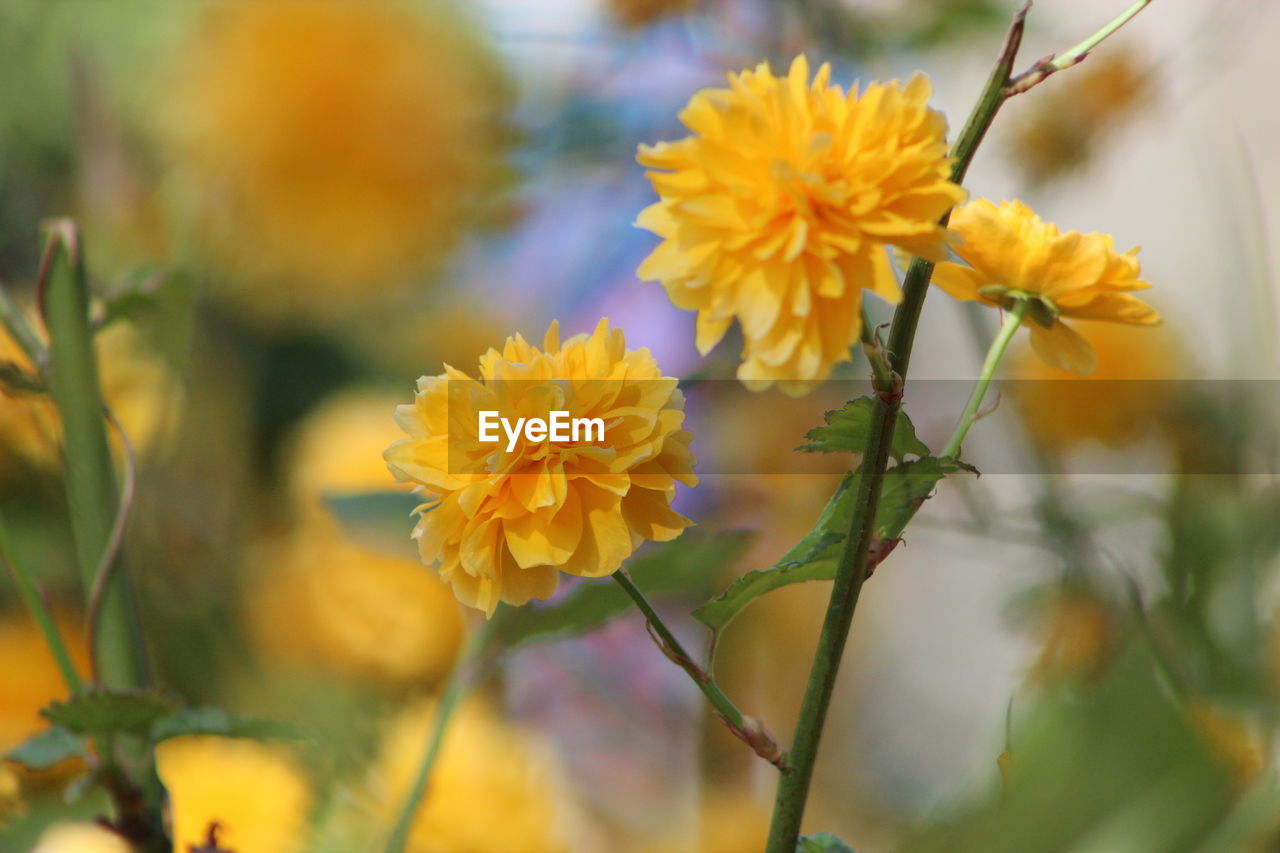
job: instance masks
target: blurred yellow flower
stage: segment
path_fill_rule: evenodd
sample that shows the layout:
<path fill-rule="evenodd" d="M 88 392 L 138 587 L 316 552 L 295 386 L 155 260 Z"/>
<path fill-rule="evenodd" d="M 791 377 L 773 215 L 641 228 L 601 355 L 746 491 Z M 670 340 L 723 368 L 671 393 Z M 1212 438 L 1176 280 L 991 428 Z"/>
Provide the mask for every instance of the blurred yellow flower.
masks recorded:
<path fill-rule="evenodd" d="M 1097 369 L 1088 377 L 1047 365 L 1030 351 L 1019 352 L 1011 361 L 1010 377 L 1017 382 L 1012 386 L 1019 412 L 1034 439 L 1044 448 L 1059 451 L 1070 449 L 1090 440 L 1118 448 L 1140 439 L 1151 429 L 1168 425 L 1176 390 L 1171 384 L 1185 364 L 1181 352 L 1164 328 L 1084 321 L 1075 328 L 1097 357 Z"/>
<path fill-rule="evenodd" d="M 335 521 L 314 514 L 284 538 L 260 546 L 250 557 L 252 573 L 246 603 L 248 628 L 255 643 L 269 662 L 331 673 L 349 679 L 379 683 L 395 688 L 434 685 L 450 670 L 465 632 L 461 609 L 446 584 L 410 557 L 391 556 L 344 538 Z"/>
<path fill-rule="evenodd" d="M 443 745 L 434 765 L 427 795 L 416 814 L 408 844 L 408 853 L 569 853 L 577 819 L 576 799 L 561 777 L 559 766 L 548 746 L 530 733 L 505 722 L 478 699 L 462 704 L 447 728 Z M 390 727 L 368 781 L 368 816 L 381 830 L 392 823 L 418 769 L 435 706 L 427 702 L 403 713 Z"/>
<path fill-rule="evenodd" d="M 694 134 L 680 140 L 641 147 L 638 157 L 661 200 L 642 211 L 636 223 L 664 240 L 638 269 L 641 279 L 661 281 L 676 307 L 697 311 L 697 347 L 704 354 L 717 344 L 736 318 L 744 336 L 743 361 L 737 375 L 753 389 L 778 382 L 784 390 L 803 391 L 804 381 L 825 379 L 834 364 L 847 360 L 860 332 L 863 287 L 894 303 L 901 294 L 885 248 L 888 244 L 932 260 L 945 260 L 946 233 L 936 221 L 966 194 L 949 180 L 945 118 L 927 106 L 931 86 L 925 76 L 845 91 L 829 84 L 830 68 L 823 64 L 810 84 L 808 61 L 801 55 L 784 78 L 775 77 L 767 64 L 729 76 L 729 88 L 696 92 L 679 118 Z"/>
<path fill-rule="evenodd" d="M 648 853 L 757 853 L 764 848 L 769 828 L 770 812 L 760 801 L 744 791 L 713 789 L 704 793 L 700 807 L 697 831 L 692 843 L 670 840 L 646 847 Z"/>
<path fill-rule="evenodd" d="M 32 853 L 132 853 L 133 849 L 122 837 L 98 825 L 89 823 L 59 823 L 44 832 Z"/>
<path fill-rule="evenodd" d="M 1105 601 L 1093 592 L 1085 590 L 1062 590 L 1048 605 L 1040 620 L 1041 649 L 1030 673 L 1032 679 L 1040 681 L 1071 680 L 1086 680 L 1098 674 L 1109 660 L 1118 636 L 1119 627 L 1115 616 Z"/>
<path fill-rule="evenodd" d="M 98 332 L 95 338 L 103 397 L 137 450 L 143 450 L 173 427 L 181 408 L 181 386 L 160 357 L 148 351 L 137 333 L 126 322 L 115 322 Z M 57 463 L 61 433 L 57 411 L 47 394 L 26 392 L 0 384 L 0 476 L 18 460 L 37 466 L 49 466 Z M 33 367 L 19 346 L 0 327 L 0 363 L 10 362 L 26 373 L 34 373 Z"/>
<path fill-rule="evenodd" d="M 308 779 L 293 754 L 284 747 L 251 740 L 203 736 L 190 736 L 163 741 L 156 749 L 156 769 L 170 795 L 175 853 L 201 847 L 211 824 L 218 823 L 220 845 L 236 853 L 295 853 L 306 848 L 312 794 Z"/>
<path fill-rule="evenodd" d="M 663 376 L 648 350 L 627 351 L 623 333 L 602 318 L 592 335 L 578 335 L 560 344 L 558 326 L 552 323 L 540 351 L 518 335 L 481 356 L 478 380 L 448 365 L 443 375 L 419 378 L 415 403 L 398 407 L 395 419 L 411 437 L 395 443 L 383 454 L 396 477 L 416 483 L 427 499 L 413 533 L 424 561 L 435 565 L 463 603 L 492 614 L 500 600 L 513 604 L 549 597 L 557 588 L 560 572 L 597 578 L 615 572 L 642 540 L 669 541 L 692 523 L 669 508 L 678 483 L 696 486 L 689 433 L 682 429 L 684 400 L 676 379 Z M 507 453 L 505 437 L 493 444 L 479 440 L 479 411 L 495 411 L 510 416 L 546 418 L 557 409 L 575 418 L 600 418 L 607 426 L 602 442 L 521 440 Z"/>
<path fill-rule="evenodd" d="M 326 495 L 362 492 L 405 490 L 405 486 L 394 479 L 380 457 L 369 452 L 370 448 L 385 447 L 401 435 L 391 415 L 397 400 L 392 395 L 370 390 L 351 390 L 337 393 L 325 400 L 309 414 L 294 432 L 286 468 L 293 496 L 306 507 L 313 508 L 321 503 Z"/>
<path fill-rule="evenodd" d="M 35 622 L 26 612 L 9 612 L 0 619 L 0 664 L 6 675 L 0 682 L 0 755 L 47 727 L 47 723 L 39 714 L 39 710 L 50 702 L 67 697 L 68 689 L 41 632 Z M 82 675 L 89 672 L 89 653 L 80 622 L 64 612 L 54 612 L 55 621 L 74 664 Z"/>
<path fill-rule="evenodd" d="M 1087 376 L 1094 371 L 1098 358 L 1086 340 L 1061 321 L 1063 317 L 1143 325 L 1159 324 L 1160 318 L 1156 311 L 1130 293 L 1151 286 L 1138 278 L 1140 269 L 1136 248 L 1124 254 L 1116 253 L 1110 235 L 1060 231 L 1056 225 L 1042 221 L 1031 209 L 1017 200 L 998 204 L 980 198 L 954 211 L 949 226 L 964 239 L 954 250 L 968 266 L 952 262 L 937 264 L 932 281 L 956 299 L 1008 308 L 1011 299 L 1026 298 L 1031 308 L 1023 322 L 1030 327 L 1032 348 L 1048 364 Z"/>
<path fill-rule="evenodd" d="M 1192 700 L 1188 707 L 1191 720 L 1195 729 L 1214 754 L 1231 770 L 1233 782 L 1238 790 L 1246 788 L 1261 777 L 1267 765 L 1267 744 L 1262 733 L 1237 716 L 1220 709 L 1203 700 Z"/>
<path fill-rule="evenodd" d="M 503 94 L 495 64 L 459 15 L 440 4 L 423 5 L 394 0 L 231 0 L 214 5 L 185 47 L 168 89 L 162 138 L 197 212 L 196 230 L 213 257 L 242 289 L 234 293 L 253 314 L 273 320 L 327 318 L 377 301 L 379 290 L 404 286 L 455 239 L 497 174 L 498 121 Z"/>

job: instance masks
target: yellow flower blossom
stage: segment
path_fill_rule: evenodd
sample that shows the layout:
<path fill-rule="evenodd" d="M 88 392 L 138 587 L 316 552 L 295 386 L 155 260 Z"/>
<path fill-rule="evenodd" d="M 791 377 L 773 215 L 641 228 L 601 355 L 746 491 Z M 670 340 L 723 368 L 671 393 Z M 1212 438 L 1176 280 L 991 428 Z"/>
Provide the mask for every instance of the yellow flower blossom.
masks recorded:
<path fill-rule="evenodd" d="M 1086 680 L 1097 675 L 1109 661 L 1117 639 L 1118 626 L 1115 616 L 1104 600 L 1088 590 L 1063 590 L 1050 602 L 1041 618 L 1040 631 L 1041 649 L 1029 675 L 1033 680 L 1043 682 L 1062 680 Z"/>
<path fill-rule="evenodd" d="M 1163 327 L 1146 327 L 1084 321 L 1075 328 L 1097 356 L 1097 369 L 1088 377 L 1047 365 L 1027 349 L 1015 355 L 1009 368 L 1018 409 L 1033 438 L 1044 448 L 1064 452 L 1091 440 L 1119 448 L 1141 439 L 1150 430 L 1171 426 L 1170 411 L 1175 402 L 1172 383 L 1184 365 L 1183 356 Z"/>
<path fill-rule="evenodd" d="M 1042 221 L 1030 208 L 1018 201 L 996 203 L 980 198 L 954 211 L 949 225 L 964 241 L 954 250 L 966 264 L 948 262 L 937 265 L 932 281 L 956 299 L 1007 308 L 1011 299 L 1026 298 L 1031 308 L 1022 323 L 1030 328 L 1032 346 L 1037 355 L 1050 365 L 1088 376 L 1096 368 L 1097 357 L 1087 341 L 1063 322 L 1064 317 L 1144 325 L 1159 324 L 1160 318 L 1156 311 L 1130 293 L 1151 286 L 1141 279 L 1137 248 L 1123 254 L 1115 252 L 1110 235 L 1060 231 L 1056 225 Z"/>
<path fill-rule="evenodd" d="M 251 740 L 203 736 L 189 736 L 163 741 L 156 749 L 156 769 L 170 795 L 175 853 L 202 847 L 211 823 L 219 824 L 219 845 L 239 853 L 297 853 L 307 848 L 307 817 L 313 801 L 309 781 L 292 753 L 284 747 Z"/>
<path fill-rule="evenodd" d="M 1268 745 L 1258 726 L 1250 725 L 1245 719 L 1221 709 L 1202 699 L 1193 699 L 1188 706 L 1189 716 L 1194 728 L 1215 756 L 1231 770 L 1233 782 L 1237 791 L 1247 788 L 1262 777 L 1268 765 Z"/>
<path fill-rule="evenodd" d="M 66 698 L 68 691 L 59 669 L 37 624 L 24 610 L 0 617 L 0 664 L 8 675 L 0 681 L 0 754 L 5 753 L 31 736 L 46 728 L 48 724 L 39 714 L 39 710 L 54 700 Z M 89 651 L 80 622 L 61 610 L 54 613 L 55 621 L 74 664 L 81 675 L 89 672 Z"/>
<path fill-rule="evenodd" d="M 133 849 L 122 837 L 98 825 L 89 823 L 59 823 L 43 833 L 32 853 L 132 853 Z"/>
<path fill-rule="evenodd" d="M 663 377 L 649 350 L 627 351 L 623 333 L 602 319 L 592 334 L 576 336 L 560 343 L 558 326 L 552 323 L 540 351 L 518 335 L 481 356 L 478 379 L 447 365 L 443 374 L 419 379 L 415 403 L 398 407 L 395 419 L 410 437 L 393 444 L 383 455 L 396 477 L 415 483 L 428 498 L 414 531 L 423 561 L 434 564 L 462 602 L 492 614 L 500 600 L 513 604 L 549 597 L 557 588 L 560 572 L 597 578 L 614 573 L 642 540 L 667 541 L 692 523 L 669 508 L 677 483 L 696 486 L 689 433 L 683 429 L 683 397 L 674 378 Z M 480 440 L 478 413 L 493 410 L 505 417 L 548 417 L 551 411 L 567 411 L 572 418 L 600 418 L 606 426 L 603 442 L 521 439 L 510 453 L 505 438 L 492 444 Z"/>
<path fill-rule="evenodd" d="M 664 240 L 638 269 L 641 279 L 661 281 L 676 307 L 698 311 L 696 346 L 705 354 L 719 342 L 736 318 L 745 338 L 739 377 L 754 389 L 778 382 L 785 391 L 802 392 L 807 381 L 824 379 L 859 338 L 861 295 L 864 288 L 893 303 L 902 296 L 885 247 L 891 245 L 932 260 L 945 260 L 946 233 L 936 221 L 966 194 L 949 179 L 945 117 L 926 106 L 932 89 L 924 76 L 846 91 L 829 83 L 830 67 L 823 64 L 810 84 L 808 61 L 801 55 L 784 78 L 775 77 L 767 64 L 728 76 L 729 88 L 698 91 L 679 117 L 694 134 L 677 141 L 641 147 L 638 157 L 661 200 L 642 211 L 636 223 Z"/>
<path fill-rule="evenodd" d="M 196 215 L 195 232 L 234 290 L 228 292 L 255 316 L 270 320 L 323 319 L 377 302 L 378 297 L 405 285 L 455 239 L 498 174 L 498 113 L 503 97 L 496 66 L 458 15 L 447 13 L 442 4 L 421 5 L 397 0 L 235 0 L 214 4 L 184 49 L 167 90 L 160 137 Z"/>
<path fill-rule="evenodd" d="M 251 556 L 252 579 L 246 603 L 248 628 L 267 661 L 393 687 L 433 686 L 448 672 L 458 652 L 464 632 L 462 611 L 448 586 L 412 558 L 389 555 L 344 538 L 335 521 L 313 513 L 284 539 L 263 544 Z"/>
<path fill-rule="evenodd" d="M 569 853 L 579 816 L 576 802 L 548 745 L 529 732 L 504 722 L 479 700 L 469 700 L 458 709 L 445 732 L 442 748 L 434 764 L 427 794 L 413 821 L 407 853 Z M 367 818 L 381 829 L 391 825 L 421 762 L 425 734 L 434 712 L 433 704 L 425 703 L 405 711 L 390 727 L 367 783 Z"/>

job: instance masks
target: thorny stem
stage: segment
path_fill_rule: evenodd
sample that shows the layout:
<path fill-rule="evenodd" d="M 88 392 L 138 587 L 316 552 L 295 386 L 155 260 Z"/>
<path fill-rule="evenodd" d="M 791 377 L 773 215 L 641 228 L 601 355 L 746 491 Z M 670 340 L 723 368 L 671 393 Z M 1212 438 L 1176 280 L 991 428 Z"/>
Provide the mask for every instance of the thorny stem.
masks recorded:
<path fill-rule="evenodd" d="M 850 527 L 841 555 L 798 718 L 786 768 L 780 776 L 766 853 L 795 853 L 820 740 L 848 633 L 868 568 L 868 558 L 876 514 L 901 400 L 901 385 L 907 373 L 916 328 L 934 265 L 918 258 L 913 261 L 904 280 L 903 297 L 893 316 L 888 347 L 896 394 L 878 387 L 852 510 Z M 960 184 L 977 149 L 1005 98 L 1010 73 L 1021 42 L 1027 7 L 1016 13 L 998 60 L 953 149 L 952 179 Z"/>
<path fill-rule="evenodd" d="M 54 620 L 44 602 L 33 578 L 12 548 L 4 521 L 0 516 L 0 561 L 6 565 L 13 576 L 23 602 L 37 623 L 49 648 L 53 655 L 69 692 L 73 694 L 81 692 L 82 682 Z"/>
<path fill-rule="evenodd" d="M 1030 303 L 1027 299 L 1017 299 L 1011 307 L 996 337 L 987 353 L 977 381 L 953 432 L 939 455 L 943 457 L 956 457 L 963 441 L 979 414 L 979 409 L 1001 360 L 1009 344 L 1020 326 L 1029 309 Z"/>
<path fill-rule="evenodd" d="M 693 660 L 624 568 L 613 574 L 615 580 L 631 598 L 645 617 L 652 637 L 664 654 L 686 672 L 711 704 L 716 713 L 734 735 L 751 747 L 758 755 L 781 769 L 785 768 L 785 755 L 760 721 L 741 712 L 726 695 L 707 671 Z"/>
<path fill-rule="evenodd" d="M 395 825 L 385 847 L 385 853 L 405 853 L 415 817 L 427 794 L 432 770 L 441 750 L 447 728 L 456 710 L 483 669 L 484 655 L 502 614 L 486 620 L 482 626 L 470 632 L 466 642 L 442 690 L 433 718 L 423 758 Z"/>

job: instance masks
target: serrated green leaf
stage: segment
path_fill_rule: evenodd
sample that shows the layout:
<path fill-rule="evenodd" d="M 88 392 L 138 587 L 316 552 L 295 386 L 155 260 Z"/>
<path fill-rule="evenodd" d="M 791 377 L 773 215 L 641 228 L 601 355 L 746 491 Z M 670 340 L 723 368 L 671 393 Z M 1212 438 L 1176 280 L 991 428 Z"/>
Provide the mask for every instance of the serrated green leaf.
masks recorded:
<path fill-rule="evenodd" d="M 843 479 L 810 532 L 773 567 L 746 573 L 731 584 L 729 588 L 694 611 L 693 616 L 714 631 L 722 630 L 738 613 L 756 598 L 774 590 L 799 582 L 833 580 L 851 519 L 854 477 L 860 476 L 861 469 Z M 887 470 L 877 511 L 876 536 L 883 540 L 897 538 L 922 502 L 930 496 L 939 481 L 949 474 L 961 471 L 977 472 L 972 466 L 951 458 L 927 457 L 902 463 Z"/>
<path fill-rule="evenodd" d="M 678 539 L 655 547 L 646 553 L 629 561 L 627 568 L 635 582 L 646 595 L 680 594 L 698 597 L 708 594 L 721 570 L 739 557 L 750 541 L 750 534 L 743 532 L 702 533 L 698 531 L 687 531 Z M 527 606 L 509 611 L 504 616 L 495 638 L 497 644 L 510 647 L 537 640 L 566 638 L 584 633 L 600 626 L 634 606 L 622 588 L 607 578 L 581 581 L 559 601 L 545 606 Z"/>
<path fill-rule="evenodd" d="M 236 738 L 301 740 L 303 736 L 297 729 L 283 722 L 260 718 L 236 715 L 219 708 L 194 708 L 180 710 L 158 720 L 151 726 L 150 735 L 153 742 L 189 735 L 205 734 Z"/>
<path fill-rule="evenodd" d="M 838 557 L 840 544 L 847 534 L 853 494 L 850 487 L 856 474 L 849 473 L 842 479 L 811 530 L 799 543 L 770 568 L 748 572 L 733 582 L 729 588 L 692 612 L 693 617 L 715 631 L 720 630 L 754 599 L 782 586 L 809 580 L 830 579 L 834 576 L 835 561 Z"/>
<path fill-rule="evenodd" d="M 41 715 L 52 722 L 76 734 L 106 734 L 123 733 L 146 734 L 156 721 L 174 712 L 179 704 L 172 696 L 155 690 L 118 690 L 97 689 L 74 696 L 66 701 L 54 702 L 40 711 Z"/>
<path fill-rule="evenodd" d="M 813 443 L 802 445 L 796 449 L 805 452 L 840 453 L 863 453 L 866 446 L 875 403 L 870 397 L 860 397 L 845 404 L 842 408 L 826 412 L 824 418 L 826 425 L 809 430 L 805 436 Z M 889 455 L 901 462 L 907 454 L 925 457 L 929 455 L 929 448 L 918 439 L 912 423 L 904 412 L 899 412 Z"/>
<path fill-rule="evenodd" d="M 797 853 L 857 853 L 836 836 L 830 833 L 819 833 L 814 835 L 805 836 L 799 839 L 796 848 Z"/>
<path fill-rule="evenodd" d="M 46 770 L 61 762 L 72 758 L 81 757 L 86 754 L 86 744 L 84 739 L 60 727 L 53 726 L 31 737 L 5 755 L 6 760 L 12 761 L 32 770 Z"/>

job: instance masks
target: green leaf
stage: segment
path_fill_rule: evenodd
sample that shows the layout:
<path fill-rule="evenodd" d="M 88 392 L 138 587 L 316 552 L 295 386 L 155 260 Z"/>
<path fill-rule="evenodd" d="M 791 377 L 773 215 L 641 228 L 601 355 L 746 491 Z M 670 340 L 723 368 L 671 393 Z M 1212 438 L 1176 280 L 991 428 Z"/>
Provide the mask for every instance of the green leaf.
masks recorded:
<path fill-rule="evenodd" d="M 818 834 L 801 837 L 797 844 L 796 853 L 857 853 L 832 833 L 820 833 Z"/>
<path fill-rule="evenodd" d="M 193 708 L 180 710 L 155 721 L 150 728 L 151 741 L 156 742 L 188 735 L 205 734 L 236 738 L 301 740 L 305 737 L 295 728 L 287 723 L 261 718 L 235 715 L 221 708 Z"/>
<path fill-rule="evenodd" d="M 724 591 L 693 612 L 694 617 L 714 631 L 720 631 L 744 608 L 757 597 L 790 584 L 833 579 L 851 520 L 854 478 L 860 475 L 860 469 L 842 480 L 809 534 L 771 568 L 746 573 L 736 580 Z M 973 467 L 952 458 L 926 457 L 901 463 L 886 472 L 878 507 L 875 534 L 882 540 L 894 539 L 899 536 L 921 503 L 931 495 L 938 482 L 949 474 L 961 471 L 977 472 Z"/>
<path fill-rule="evenodd" d="M 810 532 L 771 568 L 748 572 L 736 580 L 723 592 L 692 612 L 693 617 L 715 631 L 723 629 L 742 609 L 759 596 L 786 585 L 811 580 L 831 579 L 834 575 L 835 563 L 839 556 L 840 546 L 847 534 L 852 504 L 853 493 L 850 487 L 856 475 L 849 472 L 841 481 Z"/>
<path fill-rule="evenodd" d="M 628 562 L 627 568 L 636 584 L 647 596 L 677 594 L 699 597 L 708 594 L 721 570 L 742 554 L 750 540 L 750 534 L 739 532 L 703 533 L 695 530 L 686 532 L 674 541 L 660 545 Z M 622 588 L 608 578 L 582 580 L 559 601 L 547 606 L 528 606 L 510 610 L 504 615 L 495 637 L 495 643 L 509 647 L 536 640 L 566 638 L 593 630 L 634 606 Z"/>
<path fill-rule="evenodd" d="M 84 739 L 60 727 L 53 726 L 31 737 L 5 755 L 6 760 L 12 761 L 32 770 L 45 770 L 70 758 L 83 757 L 86 753 L 86 745 Z"/>
<path fill-rule="evenodd" d="M 894 539 L 900 535 L 921 504 L 931 496 L 938 482 L 949 475 L 961 471 L 977 473 L 974 467 L 951 457 L 926 457 L 921 459 L 905 462 L 888 470 L 884 479 L 877 514 L 875 533 L 880 539 Z"/>
<path fill-rule="evenodd" d="M 798 450 L 805 452 L 840 453 L 862 453 L 866 446 L 875 403 L 870 397 L 860 397 L 845 404 L 842 408 L 826 412 L 824 418 L 827 425 L 809 430 L 806 436 L 813 443 L 799 446 Z M 916 437 L 914 427 L 904 412 L 899 412 L 889 455 L 901 462 L 907 454 L 924 457 L 929 455 L 929 448 Z"/>
<path fill-rule="evenodd" d="M 107 734 L 122 733 L 147 734 L 156 721 L 173 713 L 178 708 L 178 702 L 168 694 L 154 690 L 119 690 L 97 689 L 74 696 L 66 701 L 54 702 L 40 711 L 41 715 L 52 722 L 76 734 Z"/>

